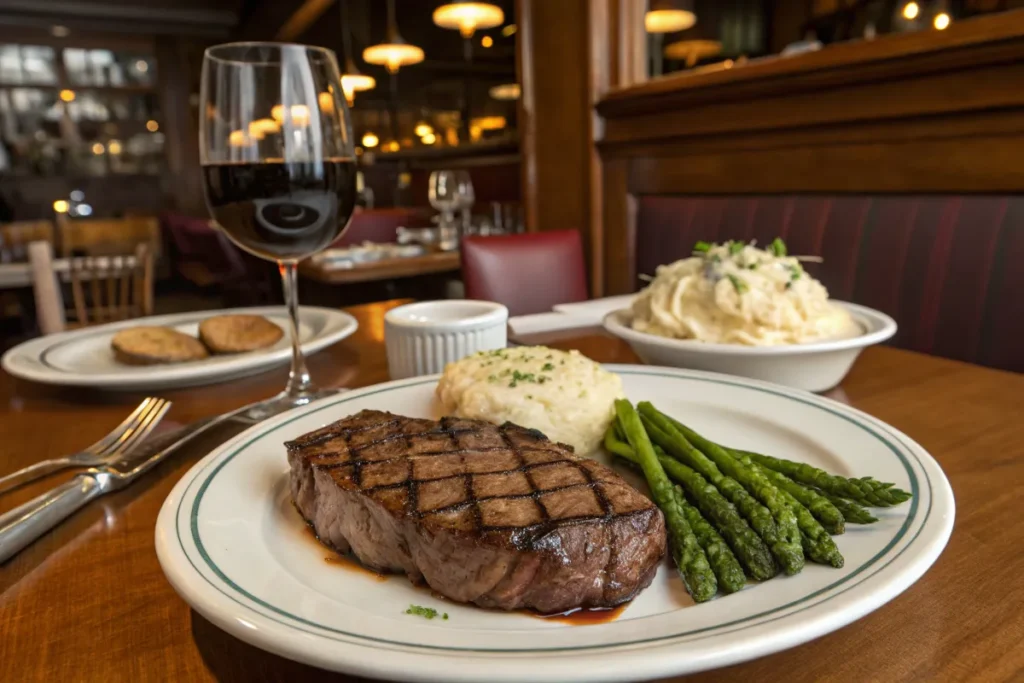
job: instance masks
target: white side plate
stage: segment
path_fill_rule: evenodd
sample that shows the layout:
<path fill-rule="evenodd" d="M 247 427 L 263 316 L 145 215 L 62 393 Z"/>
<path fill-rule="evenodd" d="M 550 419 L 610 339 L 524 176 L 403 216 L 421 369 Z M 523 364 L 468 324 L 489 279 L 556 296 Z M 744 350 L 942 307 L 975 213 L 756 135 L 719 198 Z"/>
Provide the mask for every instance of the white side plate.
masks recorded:
<path fill-rule="evenodd" d="M 839 628 L 883 605 L 916 581 L 938 557 L 953 527 L 953 494 L 938 464 L 910 438 L 868 415 L 826 399 L 774 385 L 707 373 L 638 366 L 607 366 L 622 375 L 626 393 L 633 401 L 648 400 L 718 441 L 807 461 L 847 476 L 871 475 L 913 492 L 913 500 L 899 507 L 876 512 L 881 521 L 871 526 L 851 526 L 836 541 L 847 562 L 843 570 L 809 564 L 801 574 L 751 585 L 742 592 L 695 606 L 667 561 L 651 584 L 611 623 L 578 626 L 523 614 L 483 610 L 446 601 L 398 576 L 382 579 L 325 559 L 333 554 L 316 542 L 291 504 L 283 442 L 362 409 L 380 409 L 415 417 L 439 417 L 433 394 L 437 377 L 417 378 L 373 386 L 311 404 L 249 429 L 202 460 L 178 483 L 159 512 L 155 544 L 164 572 L 180 595 L 209 620 L 240 639 L 294 660 L 351 674 L 412 681 L 612 681 L 650 679 L 720 667 L 791 647 Z M 404 613 L 411 603 L 436 608 L 450 618 L 429 620 Z"/>
<path fill-rule="evenodd" d="M 184 313 L 143 318 L 80 329 L 30 340 L 8 351 L 2 358 L 2 368 L 15 377 L 43 383 L 72 386 L 85 386 L 117 390 L 146 390 L 201 385 L 257 373 L 288 362 L 291 356 L 287 315 L 285 307 L 258 307 Z M 110 347 L 111 339 L 118 330 L 145 325 L 167 326 L 195 337 L 200 321 L 213 316 L 240 313 L 264 316 L 286 331 L 279 343 L 265 349 L 237 354 L 215 355 L 200 361 L 164 365 L 132 366 L 117 362 Z M 312 354 L 352 334 L 358 327 L 357 321 L 349 314 L 334 309 L 300 306 L 300 339 L 305 353 Z"/>

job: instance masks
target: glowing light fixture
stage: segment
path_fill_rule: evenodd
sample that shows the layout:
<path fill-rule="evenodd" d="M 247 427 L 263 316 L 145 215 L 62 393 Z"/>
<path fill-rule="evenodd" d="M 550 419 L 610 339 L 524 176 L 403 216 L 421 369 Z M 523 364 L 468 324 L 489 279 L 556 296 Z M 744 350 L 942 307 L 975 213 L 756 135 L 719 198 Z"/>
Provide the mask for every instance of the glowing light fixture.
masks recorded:
<path fill-rule="evenodd" d="M 376 87 L 376 82 L 374 77 L 360 73 L 352 63 L 346 62 L 346 71 L 341 78 L 341 86 L 346 99 L 350 106 L 354 101 L 355 93 L 370 90 Z"/>
<path fill-rule="evenodd" d="M 69 209 L 69 202 L 65 200 L 61 199 L 53 202 L 53 210 L 58 213 L 66 213 Z"/>
<path fill-rule="evenodd" d="M 97 142 L 92 145 L 91 150 L 94 155 L 101 155 L 105 152 L 105 147 L 101 142 Z"/>
<path fill-rule="evenodd" d="M 481 47 L 488 48 L 492 47 L 494 42 L 492 36 L 484 36 L 481 40 Z"/>
<path fill-rule="evenodd" d="M 249 147 L 253 142 L 246 131 L 240 130 L 235 130 L 230 133 L 229 138 L 229 145 L 233 147 Z"/>
<path fill-rule="evenodd" d="M 489 89 L 489 93 L 492 98 L 498 100 L 516 100 L 520 98 L 521 94 L 521 86 L 517 83 L 508 83 L 494 86 Z"/>
<path fill-rule="evenodd" d="M 381 150 L 387 152 L 396 152 L 400 150 L 400 145 L 397 140 L 393 140 L 383 144 L 381 147 Z"/>
<path fill-rule="evenodd" d="M 287 118 L 296 126 L 303 126 L 308 125 L 310 118 L 310 112 L 306 105 L 296 104 L 298 105 L 292 105 L 287 117 L 284 105 L 275 105 L 271 110 L 271 117 L 279 124 L 283 124 Z"/>
<path fill-rule="evenodd" d="M 902 8 L 902 16 L 908 20 L 914 20 L 920 15 L 920 5 L 916 2 L 909 2 Z"/>
<path fill-rule="evenodd" d="M 122 144 L 117 140 L 110 140 L 107 146 L 107 150 L 109 154 L 116 156 L 121 154 L 122 150 Z"/>
<path fill-rule="evenodd" d="M 517 24 L 508 24 L 501 29 L 501 34 L 505 37 L 509 37 L 513 35 L 517 32 Z"/>
<path fill-rule="evenodd" d="M 717 55 L 722 49 L 722 43 L 716 40 L 688 39 L 671 43 L 664 48 L 664 56 L 670 59 L 685 61 L 688 67 L 692 67 L 701 59 Z"/>
<path fill-rule="evenodd" d="M 650 8 L 645 14 L 645 28 L 648 33 L 671 33 L 686 30 L 697 24 L 697 17 L 693 9 L 692 1 L 672 0 L 651 0 Z"/>
<path fill-rule="evenodd" d="M 951 18 L 949 14 L 945 12 L 941 12 L 935 16 L 933 20 L 933 25 L 936 30 L 945 30 L 951 23 Z"/>
<path fill-rule="evenodd" d="M 135 64 L 136 69 L 141 73 L 145 73 L 148 72 L 149 66 L 147 62 L 142 59 L 138 59 Z"/>
<path fill-rule="evenodd" d="M 75 100 L 77 94 L 72 90 L 68 89 L 64 89 L 60 91 L 59 96 L 62 101 L 69 103 Z"/>
<path fill-rule="evenodd" d="M 146 127 L 149 132 L 157 132 L 159 129 L 159 125 L 157 121 L 152 119 L 147 121 Z"/>
<path fill-rule="evenodd" d="M 436 140 L 436 136 L 432 133 L 425 134 L 421 138 L 421 142 L 426 145 L 431 145 L 435 144 Z"/>
<path fill-rule="evenodd" d="M 376 82 L 372 76 L 362 74 L 356 66 L 352 54 L 351 23 L 348 19 L 347 8 L 348 2 L 341 2 L 341 9 L 343 50 L 345 57 L 345 64 L 341 79 L 341 85 L 343 93 L 349 106 L 354 105 L 355 93 L 369 90 L 375 88 Z"/>
<path fill-rule="evenodd" d="M 421 138 L 434 132 L 432 126 L 425 122 L 421 122 L 415 126 L 414 131 L 415 135 Z"/>
<path fill-rule="evenodd" d="M 503 116 L 498 116 L 493 115 L 471 119 L 471 127 L 478 127 L 481 131 L 498 130 L 505 128 L 507 124 L 506 118 Z"/>
<path fill-rule="evenodd" d="M 425 57 L 422 49 L 406 42 L 398 32 L 395 16 L 394 0 L 388 0 L 387 10 L 388 14 L 388 25 L 386 37 L 386 42 L 368 47 L 362 53 L 363 58 L 367 63 L 385 66 L 390 73 L 397 73 L 400 67 L 421 63 Z"/>
<path fill-rule="evenodd" d="M 374 148 L 379 144 L 379 140 L 378 136 L 371 132 L 368 132 L 363 135 L 361 142 L 363 147 L 368 148 Z"/>
<path fill-rule="evenodd" d="M 279 123 L 273 119 L 267 118 L 263 118 L 249 123 L 249 135 L 256 139 L 262 139 L 265 135 L 279 132 L 281 127 Z"/>
<path fill-rule="evenodd" d="M 505 19 L 503 10 L 496 5 L 490 3 L 465 1 L 466 2 L 453 2 L 440 6 L 434 11 L 432 16 L 434 24 L 442 28 L 459 30 L 461 35 L 466 39 L 471 38 L 476 30 L 493 28 L 501 25 Z"/>

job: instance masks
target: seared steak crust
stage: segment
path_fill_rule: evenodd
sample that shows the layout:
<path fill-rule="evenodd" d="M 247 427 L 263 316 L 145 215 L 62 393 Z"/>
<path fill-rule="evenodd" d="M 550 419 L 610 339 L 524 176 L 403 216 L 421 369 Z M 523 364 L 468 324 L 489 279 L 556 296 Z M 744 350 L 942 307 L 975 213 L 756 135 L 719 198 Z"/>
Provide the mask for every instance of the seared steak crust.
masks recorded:
<path fill-rule="evenodd" d="M 476 420 L 448 417 L 438 421 L 408 418 L 378 411 L 363 411 L 287 443 L 293 499 L 299 512 L 313 527 L 321 541 L 379 571 L 401 572 L 454 600 L 503 609 L 531 608 L 543 612 L 557 612 L 579 607 L 607 607 L 627 601 L 651 582 L 665 548 L 664 522 L 660 510 L 611 470 L 596 462 L 573 455 L 571 447 L 551 442 L 541 433 L 508 423 L 498 426 Z"/>

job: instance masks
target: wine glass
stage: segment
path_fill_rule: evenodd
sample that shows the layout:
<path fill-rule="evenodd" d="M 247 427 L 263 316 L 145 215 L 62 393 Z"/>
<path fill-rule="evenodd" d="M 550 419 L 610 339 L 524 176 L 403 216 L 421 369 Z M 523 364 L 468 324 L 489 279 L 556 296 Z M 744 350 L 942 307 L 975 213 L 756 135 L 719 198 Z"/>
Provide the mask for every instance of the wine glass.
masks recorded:
<path fill-rule="evenodd" d="M 457 187 L 456 195 L 457 197 L 457 207 L 462 213 L 461 219 L 462 229 L 465 232 L 471 228 L 471 218 L 472 208 L 475 203 L 475 193 L 469 172 L 464 170 L 456 171 Z"/>
<path fill-rule="evenodd" d="M 281 273 L 292 344 L 292 362 L 286 389 L 267 405 L 273 413 L 304 404 L 331 391 L 319 390 L 311 381 L 300 344 L 297 291 L 297 265 L 300 260 L 324 249 L 345 231 L 356 201 L 356 171 L 351 126 L 334 53 L 325 49 L 301 45 L 270 43 L 229 43 L 205 50 L 201 83 L 200 157 L 207 205 L 216 222 L 236 245 L 260 258 L 276 262 Z"/>
<path fill-rule="evenodd" d="M 458 195 L 459 187 L 457 172 L 449 170 L 438 170 L 432 172 L 429 178 L 428 196 L 431 206 L 442 213 L 441 225 L 451 224 L 453 212 L 458 206 L 459 199 Z"/>

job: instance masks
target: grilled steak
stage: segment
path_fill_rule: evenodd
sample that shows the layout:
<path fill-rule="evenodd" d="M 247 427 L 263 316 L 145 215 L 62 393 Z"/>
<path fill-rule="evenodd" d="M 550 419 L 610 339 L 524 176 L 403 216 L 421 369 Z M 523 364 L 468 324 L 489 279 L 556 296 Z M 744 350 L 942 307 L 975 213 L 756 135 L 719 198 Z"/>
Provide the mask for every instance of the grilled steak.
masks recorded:
<path fill-rule="evenodd" d="M 378 411 L 364 411 L 286 443 L 291 470 L 291 489 L 295 505 L 324 543 L 342 553 L 351 553 L 365 565 L 379 571 L 400 572 L 453 600 L 506 610 L 528 608 L 551 614 L 579 607 L 609 607 L 629 600 L 651 582 L 666 546 L 663 515 L 651 502 L 604 465 L 575 456 L 570 447 L 552 442 L 538 432 L 507 423 L 499 427 L 482 421 L 448 417 L 438 421 L 408 418 Z"/>

